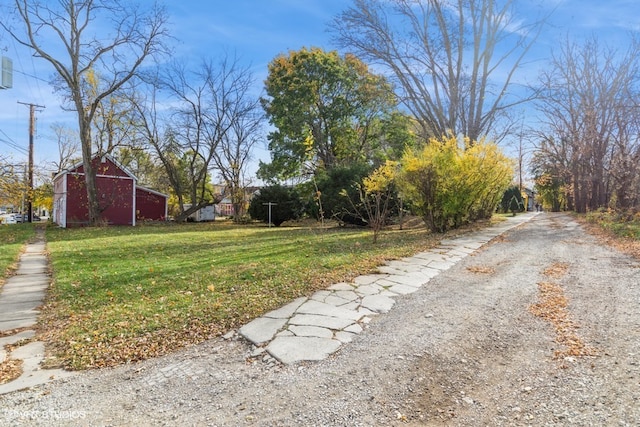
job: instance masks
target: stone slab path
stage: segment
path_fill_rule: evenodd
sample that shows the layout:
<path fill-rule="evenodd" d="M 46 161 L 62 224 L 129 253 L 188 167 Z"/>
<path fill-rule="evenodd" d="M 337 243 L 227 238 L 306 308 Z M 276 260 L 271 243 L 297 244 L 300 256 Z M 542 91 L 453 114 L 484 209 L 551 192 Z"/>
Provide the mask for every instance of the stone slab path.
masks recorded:
<path fill-rule="evenodd" d="M 251 357 L 272 357 L 285 364 L 291 364 L 303 361 L 315 361 L 324 359 L 352 340 L 374 316 L 385 313 L 392 309 L 397 297 L 413 293 L 432 279 L 504 232 L 529 220 L 538 213 L 527 213 L 511 217 L 501 223 L 474 233 L 442 241 L 437 247 L 410 257 L 391 261 L 377 269 L 379 273 L 359 276 L 350 283 L 337 283 L 306 298 L 300 298 L 279 309 L 269 312 L 240 328 L 238 333 L 254 345 Z"/>

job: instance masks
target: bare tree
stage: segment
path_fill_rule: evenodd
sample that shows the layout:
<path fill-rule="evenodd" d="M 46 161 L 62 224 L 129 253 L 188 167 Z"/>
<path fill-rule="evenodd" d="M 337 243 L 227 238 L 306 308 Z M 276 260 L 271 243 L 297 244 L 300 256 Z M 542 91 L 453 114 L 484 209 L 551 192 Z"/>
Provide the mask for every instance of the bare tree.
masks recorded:
<path fill-rule="evenodd" d="M 615 135 L 613 143 L 612 164 L 609 170 L 612 181 L 612 197 L 615 197 L 615 206 L 622 209 L 637 208 L 640 204 L 640 116 L 639 111 L 640 105 L 633 104 L 624 107 L 622 112 L 618 115 L 617 122 L 619 132 Z"/>
<path fill-rule="evenodd" d="M 547 71 L 542 73 L 540 98 L 538 106 L 545 124 L 539 132 L 541 143 L 536 154 L 538 165 L 543 165 L 542 172 L 546 169 L 561 171 L 570 189 L 569 207 L 580 213 L 610 205 L 613 193 L 617 195 L 616 203 L 627 208 L 633 197 L 637 198 L 637 189 L 633 190 L 633 182 L 637 182 L 638 172 L 638 127 L 640 111 L 635 105 L 639 95 L 640 71 L 640 44 L 634 39 L 626 52 L 600 46 L 596 38 L 591 38 L 581 45 L 567 40 L 553 56 Z M 631 197 L 630 191 L 635 191 L 636 195 Z"/>
<path fill-rule="evenodd" d="M 214 75 L 211 64 L 203 63 L 198 72 L 190 72 L 184 63 L 174 63 L 172 68 L 161 77 L 161 87 L 167 90 L 172 98 L 177 99 L 177 105 L 173 108 L 170 118 L 170 123 L 165 125 L 165 136 L 161 145 L 153 147 L 166 168 L 168 163 L 172 163 L 173 177 L 182 181 L 175 189 L 181 187 L 182 193 L 176 192 L 181 212 L 177 220 L 183 220 L 192 213 L 214 201 L 209 180 L 214 153 L 222 137 L 228 130 L 231 124 L 221 112 L 211 106 L 219 103 L 216 99 L 224 86 L 226 75 Z M 185 210 L 183 197 L 187 195 L 191 206 Z"/>
<path fill-rule="evenodd" d="M 186 192 L 187 184 L 180 167 L 180 148 L 172 136 L 170 129 L 165 129 L 164 122 L 158 111 L 157 97 L 161 83 L 158 74 L 146 76 L 147 86 L 146 95 L 141 92 L 131 93 L 129 101 L 133 107 L 133 118 L 139 124 L 136 128 L 138 136 L 147 142 L 148 146 L 154 154 L 154 158 L 159 160 L 165 171 L 168 184 L 178 198 L 180 207 L 184 205 L 183 197 Z M 181 216 L 178 220 L 186 219 L 187 215 Z"/>
<path fill-rule="evenodd" d="M 51 127 L 58 149 L 58 160 L 53 162 L 54 167 L 57 172 L 70 168 L 77 160 L 80 155 L 77 132 L 59 123 L 54 123 Z"/>
<path fill-rule="evenodd" d="M 93 121 L 92 134 L 94 141 L 94 147 L 96 155 L 107 154 L 113 154 L 118 148 L 131 148 L 135 146 L 135 123 L 131 122 L 132 108 L 127 100 L 130 96 L 121 92 L 120 94 L 113 94 L 107 98 L 102 100 L 97 109 Z"/>
<path fill-rule="evenodd" d="M 544 21 L 540 20 L 527 25 L 520 24 L 513 13 L 513 1 L 481 0 L 354 0 L 354 5 L 336 18 L 331 25 L 336 41 L 341 47 L 351 49 L 359 56 L 389 70 L 394 77 L 402 101 L 420 123 L 425 137 L 443 138 L 452 133 L 465 135 L 475 142 L 484 136 L 494 136 L 497 141 L 505 135 L 506 129 L 499 130 L 498 123 L 514 105 L 527 101 L 528 97 L 510 92 L 514 75 L 521 65 L 524 57 L 536 39 Z"/>
<path fill-rule="evenodd" d="M 0 25 L 19 43 L 33 50 L 36 56 L 44 59 L 52 65 L 58 78 L 58 89 L 63 92 L 77 114 L 88 200 L 89 223 L 94 224 L 98 222 L 102 208 L 97 193 L 95 178 L 96 172 L 92 166 L 93 151 L 91 134 L 94 117 L 102 102 L 135 76 L 140 66 L 150 57 L 164 51 L 163 41 L 167 35 L 165 10 L 156 5 L 150 8 L 145 5 L 144 10 L 133 2 L 120 0 L 59 0 L 55 2 L 43 2 L 35 0 L 15 0 L 15 13 L 22 29 L 18 30 L 1 21 Z M 99 85 L 91 84 L 90 75 L 99 75 Z"/>
<path fill-rule="evenodd" d="M 168 69 L 148 79 L 150 90 L 149 98 L 135 100 L 136 109 L 146 138 L 150 143 L 155 154 L 165 167 L 172 188 L 178 199 L 180 210 L 176 220 L 184 220 L 192 213 L 209 204 L 220 202 L 221 195 L 212 193 L 211 173 L 217 168 L 233 195 L 242 192 L 247 163 L 250 157 L 262 116 L 258 114 L 258 98 L 252 99 L 249 91 L 253 80 L 248 70 L 240 66 L 236 60 L 231 61 L 225 57 L 216 66 L 210 62 L 203 62 L 196 72 L 189 71 L 183 63 L 175 63 Z M 170 111 L 159 112 L 156 97 L 161 87 L 169 95 Z M 186 202 L 192 205 L 185 209 Z"/>
<path fill-rule="evenodd" d="M 214 163 L 226 186 L 225 192 L 229 195 L 233 208 L 235 221 L 240 220 L 245 211 L 246 196 L 245 189 L 250 183 L 247 177 L 247 170 L 255 145 L 260 142 L 263 134 L 262 129 L 264 121 L 264 114 L 258 97 L 251 96 L 250 92 L 253 86 L 253 78 L 247 69 L 241 69 L 235 79 L 236 83 L 232 87 L 236 101 L 228 105 L 232 110 L 227 113 L 232 119 L 231 126 L 221 139 L 218 147 L 214 153 Z M 222 104 L 218 108 L 223 108 Z"/>
<path fill-rule="evenodd" d="M 233 124 L 228 133 L 223 139 L 215 156 L 215 164 L 219 174 L 226 186 L 225 193 L 229 195 L 233 209 L 235 221 L 239 221 L 242 217 L 246 210 L 246 189 L 251 183 L 247 176 L 247 167 L 252 158 L 253 149 L 262 137 L 259 131 L 262 125 L 262 114 L 257 109 L 252 113 L 240 118 Z M 259 103 L 255 103 L 256 108 L 260 108 Z"/>

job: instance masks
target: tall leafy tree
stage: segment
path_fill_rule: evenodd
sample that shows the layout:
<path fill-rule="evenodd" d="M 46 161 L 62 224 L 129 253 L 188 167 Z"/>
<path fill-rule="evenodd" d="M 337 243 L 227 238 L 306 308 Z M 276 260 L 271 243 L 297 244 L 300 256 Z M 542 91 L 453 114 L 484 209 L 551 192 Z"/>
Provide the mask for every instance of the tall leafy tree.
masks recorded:
<path fill-rule="evenodd" d="M 290 220 L 297 219 L 300 215 L 303 209 L 301 200 L 297 192 L 294 188 L 287 187 L 277 184 L 260 189 L 260 192 L 253 197 L 249 206 L 249 213 L 252 218 L 279 226 L 284 222 Z"/>
<path fill-rule="evenodd" d="M 94 224 L 99 221 L 102 208 L 98 197 L 96 185 L 96 172 L 91 164 L 94 153 L 93 149 L 92 126 L 97 111 L 104 101 L 137 75 L 139 68 L 151 57 L 164 51 L 164 42 L 167 36 L 167 16 L 163 8 L 156 5 L 143 7 L 135 2 L 119 0 L 59 0 L 55 1 L 15 0 L 13 9 L 20 29 L 13 28 L 4 18 L 0 24 L 17 42 L 31 49 L 36 56 L 50 63 L 55 71 L 57 88 L 65 97 L 73 110 L 77 113 L 79 133 L 88 200 L 89 223 Z M 96 72 L 100 79 L 98 86 L 91 81 Z"/>
<path fill-rule="evenodd" d="M 268 136 L 272 160 L 271 165 L 261 164 L 260 177 L 279 179 L 299 176 L 306 167 L 310 166 L 312 172 L 319 168 L 330 169 L 341 164 L 365 160 L 371 156 L 372 135 L 370 126 L 374 120 L 393 108 L 395 101 L 390 86 L 384 77 L 372 73 L 364 63 L 351 54 L 341 56 L 335 51 L 328 52 L 318 48 L 304 49 L 277 56 L 269 65 L 265 88 L 267 96 L 261 100 L 268 119 L 275 128 Z"/>
<path fill-rule="evenodd" d="M 419 125 L 414 117 L 404 112 L 396 110 L 385 116 L 379 121 L 377 134 L 374 139 L 375 148 L 373 154 L 379 158 L 375 163 L 379 165 L 385 164 L 387 160 L 400 160 L 406 150 L 415 148 L 424 141 L 419 136 Z"/>

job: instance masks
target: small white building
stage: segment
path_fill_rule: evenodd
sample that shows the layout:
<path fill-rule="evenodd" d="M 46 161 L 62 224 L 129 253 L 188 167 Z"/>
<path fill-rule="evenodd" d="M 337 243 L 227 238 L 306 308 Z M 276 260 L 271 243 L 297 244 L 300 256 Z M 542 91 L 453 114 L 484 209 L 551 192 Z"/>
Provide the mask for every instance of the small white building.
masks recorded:
<path fill-rule="evenodd" d="M 188 221 L 198 222 L 202 222 L 213 221 L 216 219 L 215 204 L 211 204 L 201 208 L 195 212 L 188 216 Z M 191 205 L 185 203 L 185 209 L 188 209 Z"/>

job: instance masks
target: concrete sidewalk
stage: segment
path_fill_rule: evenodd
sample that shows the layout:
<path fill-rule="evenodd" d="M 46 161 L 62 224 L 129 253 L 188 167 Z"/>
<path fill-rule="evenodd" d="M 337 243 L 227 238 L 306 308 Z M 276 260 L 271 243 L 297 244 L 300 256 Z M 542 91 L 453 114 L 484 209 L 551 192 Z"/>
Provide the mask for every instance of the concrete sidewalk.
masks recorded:
<path fill-rule="evenodd" d="M 24 252 L 20 257 L 16 274 L 7 279 L 0 291 L 0 364 L 9 359 L 23 361 L 22 368 L 22 375 L 15 380 L 5 384 L 0 384 L 0 394 L 18 390 L 47 382 L 53 379 L 73 374 L 60 369 L 44 370 L 39 366 L 44 357 L 44 343 L 33 340 L 40 306 L 44 300 L 46 290 L 50 283 L 49 269 L 44 238 L 44 230 L 37 228 L 37 241 L 27 244 Z M 19 346 L 9 353 L 5 350 L 5 346 L 23 342 L 27 344 Z"/>

